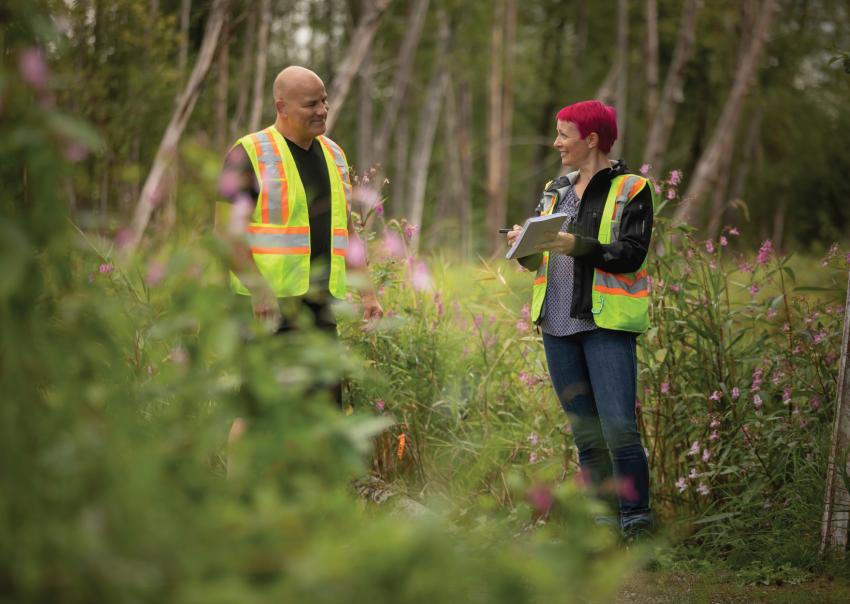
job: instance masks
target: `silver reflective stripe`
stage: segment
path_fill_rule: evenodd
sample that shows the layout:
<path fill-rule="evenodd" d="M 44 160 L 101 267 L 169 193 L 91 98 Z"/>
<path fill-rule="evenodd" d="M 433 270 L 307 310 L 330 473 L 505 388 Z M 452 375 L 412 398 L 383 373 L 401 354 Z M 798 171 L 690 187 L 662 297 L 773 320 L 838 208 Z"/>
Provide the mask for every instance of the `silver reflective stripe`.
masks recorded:
<path fill-rule="evenodd" d="M 282 190 L 282 181 L 286 176 L 282 173 L 283 159 L 275 150 L 275 146 L 271 134 L 265 131 L 261 131 L 257 135 L 260 147 L 260 152 L 257 160 L 262 163 L 264 167 L 262 186 L 266 193 L 268 205 L 268 219 L 270 224 L 284 224 L 281 208 Z"/>
<path fill-rule="evenodd" d="M 344 236 L 334 235 L 333 238 L 333 249 L 347 249 L 348 245 L 348 237 Z"/>
<path fill-rule="evenodd" d="M 613 275 L 597 270 L 595 273 L 595 284 L 603 287 L 621 289 L 632 295 L 646 291 L 648 288 L 648 282 L 646 274 L 630 285 L 618 279 Z"/>
<path fill-rule="evenodd" d="M 309 248 L 309 234 L 260 233 L 248 232 L 248 239 L 251 247 L 268 248 Z"/>
<path fill-rule="evenodd" d="M 336 143 L 326 137 L 324 137 L 325 142 L 330 150 L 337 168 L 338 167 L 342 177 L 346 198 L 350 198 L 351 192 L 351 186 L 348 168 L 341 150 Z"/>
<path fill-rule="evenodd" d="M 639 177 L 635 175 L 628 175 L 625 179 L 623 186 L 620 190 L 620 194 L 616 197 L 614 216 L 611 223 L 611 242 L 619 240 L 620 223 L 623 212 L 628 200 L 628 194 L 631 189 L 638 181 Z"/>

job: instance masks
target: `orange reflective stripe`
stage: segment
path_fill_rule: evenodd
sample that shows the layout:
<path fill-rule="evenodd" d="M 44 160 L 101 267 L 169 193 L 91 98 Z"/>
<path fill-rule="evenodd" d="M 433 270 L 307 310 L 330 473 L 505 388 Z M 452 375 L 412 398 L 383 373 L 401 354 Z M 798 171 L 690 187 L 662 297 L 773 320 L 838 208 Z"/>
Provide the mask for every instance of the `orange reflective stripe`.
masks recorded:
<path fill-rule="evenodd" d="M 333 229 L 333 235 L 336 236 L 348 236 L 348 229 Z"/>
<path fill-rule="evenodd" d="M 545 276 L 538 277 L 533 281 L 534 285 L 538 285 L 541 284 L 546 283 L 547 279 L 548 278 L 544 275 Z"/>
<path fill-rule="evenodd" d="M 282 234 L 309 234 L 309 227 L 283 227 L 260 225 L 253 225 L 248 227 L 248 232 L 259 233 Z"/>
<path fill-rule="evenodd" d="M 302 255 L 310 253 L 310 247 L 252 247 L 250 251 L 254 254 L 290 255 Z"/>
<path fill-rule="evenodd" d="M 346 249 L 340 248 L 335 248 L 331 251 L 333 255 L 345 257 L 347 253 Z"/>
<path fill-rule="evenodd" d="M 261 190 L 259 203 L 260 202 L 262 220 L 265 224 L 269 222 L 268 201 L 268 193 L 265 186 L 263 186 L 265 179 L 265 163 L 260 159 L 263 154 L 261 141 L 258 135 L 255 134 L 250 137 L 255 149 L 257 157 L 257 165 L 259 172 L 259 182 Z"/>
<path fill-rule="evenodd" d="M 629 192 L 627 199 L 629 200 L 633 199 L 636 194 L 641 190 L 645 183 L 644 179 L 638 179 L 636 183 L 632 187 Z"/>
<path fill-rule="evenodd" d="M 646 289 L 633 293 L 628 292 L 624 289 L 604 286 L 600 285 L 594 285 L 593 290 L 602 293 L 615 295 L 619 295 L 636 298 L 648 297 L 649 293 Z"/>

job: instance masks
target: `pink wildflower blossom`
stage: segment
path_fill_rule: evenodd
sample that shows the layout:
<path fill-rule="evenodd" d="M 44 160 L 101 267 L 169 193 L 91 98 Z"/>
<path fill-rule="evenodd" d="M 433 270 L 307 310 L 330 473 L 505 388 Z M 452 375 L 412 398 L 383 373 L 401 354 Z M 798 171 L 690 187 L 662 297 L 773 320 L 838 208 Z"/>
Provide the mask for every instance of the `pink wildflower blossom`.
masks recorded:
<path fill-rule="evenodd" d="M 521 332 L 522 333 L 526 333 L 531 330 L 530 329 L 529 323 L 525 321 L 519 320 L 521 321 L 517 321 L 516 326 L 517 331 Z"/>
<path fill-rule="evenodd" d="M 811 397 L 809 402 L 812 409 L 815 410 L 819 409 L 821 405 L 821 397 L 817 395 L 815 395 Z"/>
<path fill-rule="evenodd" d="M 697 488 L 697 492 L 701 495 L 706 496 L 710 494 L 710 489 L 706 484 L 702 483 L 700 483 Z"/>
<path fill-rule="evenodd" d="M 527 439 L 532 446 L 537 446 L 539 443 L 539 438 L 536 432 L 531 432 Z"/>
<path fill-rule="evenodd" d="M 411 238 L 418 232 L 419 228 L 417 225 L 411 224 L 407 224 L 404 228 L 404 232 L 405 236 L 409 239 Z"/>
<path fill-rule="evenodd" d="M 739 271 L 746 273 L 752 273 L 753 271 L 753 267 L 750 263 L 746 262 L 743 262 L 739 267 Z"/>
<path fill-rule="evenodd" d="M 669 175 L 668 183 L 676 187 L 680 183 L 682 176 L 681 170 L 672 170 Z"/>
<path fill-rule="evenodd" d="M 666 193 L 666 199 L 671 200 L 675 199 L 676 195 L 676 190 L 672 188 L 669 188 Z"/>
<path fill-rule="evenodd" d="M 351 267 L 359 267 L 361 268 L 366 266 L 366 247 L 362 240 L 358 237 L 349 238 L 349 244 L 346 259 Z"/>
<path fill-rule="evenodd" d="M 403 258 L 405 255 L 405 251 L 404 244 L 399 234 L 394 231 L 389 230 L 384 234 L 383 246 L 388 256 L 395 258 Z"/>
<path fill-rule="evenodd" d="M 660 389 L 662 394 L 668 394 L 670 390 L 670 384 L 667 382 L 663 382 Z"/>
<path fill-rule="evenodd" d="M 699 441 L 694 441 L 688 453 L 688 456 L 694 456 L 699 454 L 701 450 L 701 449 Z"/>
<path fill-rule="evenodd" d="M 640 174 L 644 176 L 646 176 L 649 172 L 651 166 L 647 163 L 645 163 L 641 165 L 640 170 Z"/>
<path fill-rule="evenodd" d="M 529 463 L 533 464 L 537 462 L 538 461 L 538 457 L 537 452 L 533 451 L 529 453 Z"/>
<path fill-rule="evenodd" d="M 702 457 L 702 461 L 706 463 L 711 459 L 712 453 L 710 449 L 706 448 L 703 450 Z"/>
<path fill-rule="evenodd" d="M 34 48 L 29 48 L 22 51 L 19 57 L 18 64 L 21 75 L 25 82 L 37 90 L 43 90 L 47 87 L 49 79 L 49 73 L 48 68 L 41 50 Z"/>
<path fill-rule="evenodd" d="M 760 247 L 756 262 L 761 265 L 765 264 L 769 261 L 771 256 L 773 252 L 773 246 L 772 241 L 768 239 L 764 241 L 761 247 Z"/>
<path fill-rule="evenodd" d="M 750 286 L 749 290 L 752 295 L 756 295 L 758 293 L 759 289 L 758 285 L 754 283 Z"/>
<path fill-rule="evenodd" d="M 753 398 L 753 403 L 756 410 L 760 410 L 763 404 L 763 402 L 759 394 L 755 394 Z"/>
<path fill-rule="evenodd" d="M 813 340 L 815 344 L 818 344 L 824 340 L 827 336 L 827 335 L 825 331 L 821 331 L 814 336 Z"/>
<path fill-rule="evenodd" d="M 733 387 L 732 391 L 731 392 L 731 396 L 733 400 L 738 399 L 740 396 L 740 389 L 737 387 Z"/>
<path fill-rule="evenodd" d="M 733 226 L 728 229 L 728 234 L 730 235 L 737 236 L 740 234 L 738 228 Z"/>
<path fill-rule="evenodd" d="M 474 327 L 475 325 L 476 329 L 480 329 L 483 321 L 483 316 L 481 315 L 475 315 L 473 319 Z"/>
<path fill-rule="evenodd" d="M 728 245 L 728 240 L 726 236 L 725 235 L 721 235 L 719 242 L 722 247 L 724 247 Z"/>
<path fill-rule="evenodd" d="M 708 398 L 713 401 L 720 401 L 722 397 L 722 392 L 718 390 L 715 390 Z"/>
<path fill-rule="evenodd" d="M 554 503 L 555 499 L 550 489 L 544 485 L 538 485 L 533 487 L 528 491 L 527 498 L 528 501 L 538 514 L 544 515 L 548 513 Z M 536 454 L 535 456 L 535 460 L 530 462 L 533 463 L 536 461 Z"/>
<path fill-rule="evenodd" d="M 678 285 L 675 284 L 671 285 L 669 289 L 675 293 L 679 293 L 681 291 L 681 287 Z"/>
<path fill-rule="evenodd" d="M 676 488 L 678 489 L 679 493 L 683 493 L 688 487 L 687 482 L 685 477 L 679 477 L 675 484 Z"/>
<path fill-rule="evenodd" d="M 706 252 L 710 254 L 714 252 L 716 250 L 712 241 L 709 240 L 705 242 L 705 246 Z"/>
<path fill-rule="evenodd" d="M 717 430 L 713 430 L 710 434 L 709 436 L 709 440 L 713 442 L 719 440 L 720 438 L 719 432 Z"/>
<path fill-rule="evenodd" d="M 385 401 L 381 399 L 379 399 L 374 401 L 374 405 L 375 409 L 379 412 L 383 412 L 385 409 Z"/>
<path fill-rule="evenodd" d="M 110 263 L 104 263 L 99 265 L 98 272 L 101 274 L 108 274 L 113 272 L 114 270 L 114 266 Z"/>
<path fill-rule="evenodd" d="M 696 479 L 698 476 L 698 474 L 695 468 L 691 468 L 689 472 L 688 478 L 692 480 Z"/>
<path fill-rule="evenodd" d="M 415 263 L 411 277 L 411 282 L 415 290 L 431 290 L 433 283 L 427 268 L 424 262 L 421 260 Z"/>

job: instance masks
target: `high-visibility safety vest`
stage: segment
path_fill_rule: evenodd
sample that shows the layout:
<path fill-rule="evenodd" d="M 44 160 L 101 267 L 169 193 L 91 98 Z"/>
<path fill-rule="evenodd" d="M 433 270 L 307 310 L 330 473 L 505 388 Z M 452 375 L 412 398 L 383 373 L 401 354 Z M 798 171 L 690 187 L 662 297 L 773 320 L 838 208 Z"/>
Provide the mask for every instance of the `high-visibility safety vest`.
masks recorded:
<path fill-rule="evenodd" d="M 259 184 L 259 194 L 247 231 L 247 237 L 253 258 L 260 272 L 277 297 L 299 296 L 307 292 L 310 285 L 310 228 L 306 193 L 291 152 L 285 140 L 275 127 L 271 126 L 261 131 L 244 136 L 238 141 L 248 154 Z M 348 219 L 351 190 L 348 165 L 342 149 L 330 138 L 318 136 L 327 163 L 331 193 L 331 256 L 328 289 L 335 298 L 344 298 L 346 293 L 345 260 L 348 247 Z M 231 272 L 231 286 L 236 293 L 246 295 L 251 294 L 235 274 Z"/>
<path fill-rule="evenodd" d="M 606 272 L 598 268 L 594 269 L 591 310 L 595 324 L 599 327 L 630 332 L 643 333 L 649 326 L 648 306 L 649 301 L 648 277 L 645 260 L 636 272 L 616 274 Z M 604 207 L 597 239 L 603 244 L 609 244 L 619 239 L 620 222 L 625 206 L 646 186 L 650 186 L 646 178 L 630 174 L 616 176 L 611 183 Z M 545 251 L 534 281 L 531 312 L 531 318 L 535 321 L 539 318 L 545 297 L 547 286 L 549 253 Z M 553 211 L 558 199 L 558 195 L 551 195 L 541 214 L 548 215 Z"/>

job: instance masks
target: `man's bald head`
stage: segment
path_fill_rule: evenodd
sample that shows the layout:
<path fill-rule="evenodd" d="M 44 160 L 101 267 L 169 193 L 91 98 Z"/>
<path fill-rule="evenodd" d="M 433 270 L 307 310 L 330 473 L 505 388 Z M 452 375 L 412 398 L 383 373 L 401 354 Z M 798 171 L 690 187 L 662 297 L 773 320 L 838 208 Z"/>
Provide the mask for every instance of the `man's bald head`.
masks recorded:
<path fill-rule="evenodd" d="M 324 133 L 328 113 L 327 94 L 322 80 L 311 70 L 298 66 L 290 66 L 281 71 L 275 79 L 273 89 L 277 116 L 276 127 L 285 137 L 306 149 L 315 137 Z"/>
<path fill-rule="evenodd" d="M 276 77 L 273 86 L 274 101 L 286 101 L 291 99 L 292 95 L 298 92 L 324 85 L 320 77 L 309 69 L 299 66 L 289 66 L 281 71 Z"/>

